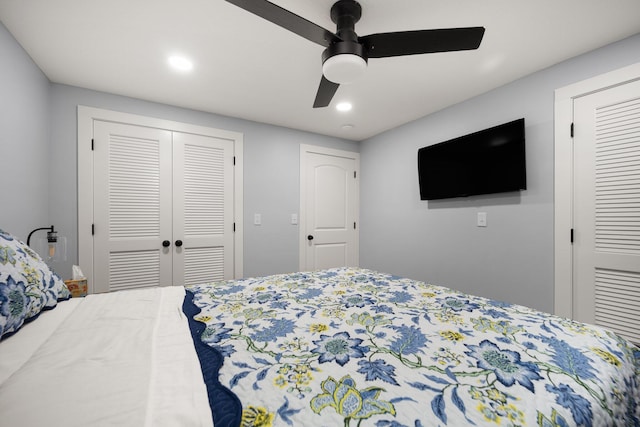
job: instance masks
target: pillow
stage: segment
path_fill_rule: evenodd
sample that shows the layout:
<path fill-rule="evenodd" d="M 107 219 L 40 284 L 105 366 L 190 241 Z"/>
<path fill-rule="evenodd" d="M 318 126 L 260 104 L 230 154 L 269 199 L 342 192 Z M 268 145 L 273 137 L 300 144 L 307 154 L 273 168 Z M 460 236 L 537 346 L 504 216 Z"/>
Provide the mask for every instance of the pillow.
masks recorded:
<path fill-rule="evenodd" d="M 26 295 L 26 289 L 24 281 L 17 281 L 12 277 L 2 272 L 0 274 L 0 339 L 9 334 L 16 332 L 22 325 L 26 316 L 27 308 L 31 302 Z"/>
<path fill-rule="evenodd" d="M 58 290 L 57 302 L 69 300 L 72 296 L 72 295 L 66 284 L 64 282 L 56 273 L 52 271 L 52 272 L 55 276 L 57 279 L 55 283 L 55 285 Z"/>
<path fill-rule="evenodd" d="M 65 284 L 34 251 L 25 244 L 10 234 L 0 229 L 0 340 L 4 336 L 14 333 L 27 321 L 35 319 L 43 309 L 53 309 L 59 300 L 68 299 L 70 294 Z"/>

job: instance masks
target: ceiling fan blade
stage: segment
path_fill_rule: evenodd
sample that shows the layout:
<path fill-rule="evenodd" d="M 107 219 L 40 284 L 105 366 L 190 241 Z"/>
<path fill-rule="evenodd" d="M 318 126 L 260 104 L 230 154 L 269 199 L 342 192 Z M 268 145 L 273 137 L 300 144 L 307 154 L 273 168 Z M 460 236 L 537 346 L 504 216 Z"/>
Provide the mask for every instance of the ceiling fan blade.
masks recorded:
<path fill-rule="evenodd" d="M 323 75 L 319 86 L 313 106 L 313 108 L 320 108 L 327 107 L 330 103 L 339 86 L 339 84 L 332 82 L 327 79 Z"/>
<path fill-rule="evenodd" d="M 481 42 L 485 31 L 484 27 L 470 27 L 466 28 L 456 28 L 423 30 L 373 34 L 359 38 L 359 41 L 365 45 L 369 58 L 378 58 L 429 53 L 477 49 Z"/>
<path fill-rule="evenodd" d="M 268 1 L 264 0 L 226 0 L 226 1 L 294 33 L 300 36 L 325 47 L 329 46 L 331 42 L 341 40 L 338 36 L 322 27 Z"/>

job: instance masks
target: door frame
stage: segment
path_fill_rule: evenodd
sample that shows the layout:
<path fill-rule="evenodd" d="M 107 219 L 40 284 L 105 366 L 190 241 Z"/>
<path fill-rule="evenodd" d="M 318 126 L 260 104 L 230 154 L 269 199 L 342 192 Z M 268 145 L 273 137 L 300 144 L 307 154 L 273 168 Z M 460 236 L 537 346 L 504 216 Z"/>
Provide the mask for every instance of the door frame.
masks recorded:
<path fill-rule="evenodd" d="M 335 157 L 339 157 L 351 159 L 355 160 L 355 170 L 358 177 L 355 187 L 355 220 L 357 225 L 355 228 L 355 237 L 354 241 L 356 257 L 356 264 L 359 264 L 359 234 L 360 224 L 359 217 L 360 193 L 359 189 L 360 161 L 359 153 L 355 152 L 304 144 L 300 144 L 300 199 L 299 224 L 299 271 L 307 271 L 306 260 L 306 249 L 307 245 L 305 223 L 307 217 L 306 206 L 306 189 L 307 181 L 306 172 L 307 168 L 306 153 L 312 153 Z"/>
<path fill-rule="evenodd" d="M 573 105 L 575 99 L 597 92 L 635 81 L 640 79 L 640 62 L 629 66 L 581 81 L 555 90 L 554 136 L 554 311 L 556 315 L 573 318 L 574 289 L 573 278 L 573 247 L 571 241 L 571 231 L 573 227 L 573 138 L 571 134 L 571 128 L 573 121 Z"/>
<path fill-rule="evenodd" d="M 232 140 L 234 144 L 235 165 L 234 170 L 234 201 L 233 212 L 235 228 L 234 237 L 234 278 L 243 277 L 243 134 L 235 132 L 168 120 L 85 106 L 77 105 L 77 149 L 78 199 L 78 264 L 88 280 L 88 293 L 93 293 L 94 260 L 92 230 L 94 211 L 93 206 L 94 170 L 92 150 L 93 126 L 94 121 L 104 121 L 156 128 Z"/>

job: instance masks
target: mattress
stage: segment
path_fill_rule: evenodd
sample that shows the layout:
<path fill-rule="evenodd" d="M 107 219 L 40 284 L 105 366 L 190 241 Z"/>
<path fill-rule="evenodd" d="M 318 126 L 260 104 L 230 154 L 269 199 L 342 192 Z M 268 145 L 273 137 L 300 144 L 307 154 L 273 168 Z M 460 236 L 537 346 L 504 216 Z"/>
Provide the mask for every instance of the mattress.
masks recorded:
<path fill-rule="evenodd" d="M 464 294 L 452 289 L 364 269 L 342 268 L 200 284 L 195 286 L 143 289 L 96 295 L 60 303 L 0 342 L 0 426 L 133 426 L 356 426 L 360 427 L 443 426 L 640 426 L 640 349 L 608 330 L 515 305 Z"/>

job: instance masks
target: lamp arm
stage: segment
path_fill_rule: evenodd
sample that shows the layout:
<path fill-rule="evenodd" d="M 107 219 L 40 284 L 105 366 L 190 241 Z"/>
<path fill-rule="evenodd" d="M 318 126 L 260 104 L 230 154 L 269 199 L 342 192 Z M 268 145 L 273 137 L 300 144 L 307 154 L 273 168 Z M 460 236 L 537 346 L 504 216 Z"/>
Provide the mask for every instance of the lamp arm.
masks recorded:
<path fill-rule="evenodd" d="M 38 228 L 30 232 L 27 239 L 27 245 L 30 246 L 30 239 L 33 234 L 38 231 L 43 230 L 48 230 L 51 232 L 55 232 L 53 224 L 51 227 L 46 227 Z"/>

